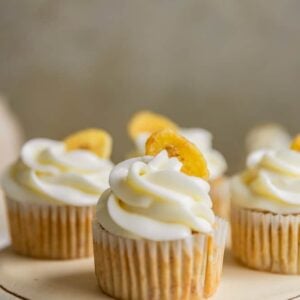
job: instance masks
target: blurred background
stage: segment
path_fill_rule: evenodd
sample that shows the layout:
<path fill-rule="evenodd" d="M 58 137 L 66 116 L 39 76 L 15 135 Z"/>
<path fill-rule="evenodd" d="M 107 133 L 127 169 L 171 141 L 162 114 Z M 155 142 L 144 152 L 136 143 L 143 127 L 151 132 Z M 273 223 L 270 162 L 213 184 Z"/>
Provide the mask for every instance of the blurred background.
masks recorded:
<path fill-rule="evenodd" d="M 0 4 L 0 90 L 19 119 L 26 138 L 41 136 L 52 138 L 61 138 L 75 130 L 93 126 L 105 128 L 114 136 L 113 160 L 119 161 L 132 147 L 126 133 L 126 124 L 133 112 L 145 108 L 167 115 L 183 127 L 203 127 L 214 133 L 214 146 L 223 152 L 229 163 L 231 173 L 242 166 L 244 154 L 244 138 L 247 131 L 257 123 L 276 121 L 287 127 L 292 134 L 299 131 L 300 86 L 299 82 L 300 70 L 300 2 L 275 0 L 257 1 L 198 1 L 154 1 L 50 0 L 29 1 L 3 0 Z"/>

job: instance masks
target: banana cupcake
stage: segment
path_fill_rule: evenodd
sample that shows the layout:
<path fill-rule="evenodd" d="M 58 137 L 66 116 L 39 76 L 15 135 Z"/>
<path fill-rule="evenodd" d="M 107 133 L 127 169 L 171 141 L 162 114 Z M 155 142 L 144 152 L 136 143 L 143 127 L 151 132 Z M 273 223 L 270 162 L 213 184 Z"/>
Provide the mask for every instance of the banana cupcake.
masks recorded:
<path fill-rule="evenodd" d="M 97 281 L 103 292 L 117 299 L 158 299 L 204 299 L 214 294 L 220 281 L 226 236 L 227 222 L 215 216 L 212 209 L 212 204 L 209 192 L 210 187 L 207 180 L 209 172 L 204 158 L 198 149 L 184 138 L 178 135 L 174 131 L 167 129 L 155 133 L 148 139 L 146 147 L 146 156 L 131 158 L 115 166 L 110 175 L 110 187 L 102 196 L 99 201 L 93 225 L 94 249 L 95 266 Z"/>
<path fill-rule="evenodd" d="M 287 130 L 282 126 L 276 123 L 269 123 L 256 126 L 249 131 L 246 137 L 245 146 L 246 144 L 246 148 L 247 154 L 258 150 L 275 149 L 274 150 L 286 149 L 291 142 L 291 137 Z"/>
<path fill-rule="evenodd" d="M 226 161 L 222 154 L 213 148 L 212 143 L 213 138 L 210 132 L 201 128 L 183 128 L 179 127 L 171 120 L 164 116 L 147 111 L 142 111 L 135 114 L 130 121 L 128 125 L 128 133 L 135 145 L 135 149 L 131 154 L 131 156 L 140 156 L 145 154 L 145 143 L 148 137 L 154 132 L 163 129 L 172 129 L 184 137 L 196 146 L 203 154 L 207 162 L 210 175 L 209 179 L 211 186 L 211 195 L 213 203 L 213 209 L 217 215 L 225 218 L 229 218 L 230 200 L 230 195 L 229 182 L 225 175 L 224 175 L 227 169 Z"/>
<path fill-rule="evenodd" d="M 6 197 L 12 243 L 12 248 L 18 253 L 32 257 L 50 259 L 69 259 L 92 256 L 92 220 L 94 208 L 100 196 L 108 186 L 108 176 L 113 166 L 109 159 L 111 151 L 111 138 L 105 131 L 97 129 L 89 129 L 75 134 L 62 141 L 56 141 L 48 139 L 34 139 L 27 142 L 22 148 L 20 158 L 8 170 L 3 179 L 3 186 Z"/>
<path fill-rule="evenodd" d="M 290 149 L 261 151 L 252 153 L 248 159 L 247 170 L 232 179 L 232 214 L 231 218 L 232 230 L 232 250 L 237 259 L 247 266 L 255 269 L 278 273 L 291 274 L 300 274 L 300 242 L 299 238 L 300 224 L 300 138 L 296 138 L 292 144 Z"/>

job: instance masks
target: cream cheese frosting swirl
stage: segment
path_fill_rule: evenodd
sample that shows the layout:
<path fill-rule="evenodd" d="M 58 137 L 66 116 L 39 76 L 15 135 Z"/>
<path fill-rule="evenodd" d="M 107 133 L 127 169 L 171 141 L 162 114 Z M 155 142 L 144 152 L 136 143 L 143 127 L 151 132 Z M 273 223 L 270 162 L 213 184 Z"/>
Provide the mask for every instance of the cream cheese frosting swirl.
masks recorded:
<path fill-rule="evenodd" d="M 242 207 L 257 210 L 283 214 L 300 213 L 300 153 L 289 148 L 284 150 L 260 150 L 251 154 L 248 159 L 248 170 L 243 174 L 235 176 L 232 180 L 232 194 L 234 203 Z"/>
<path fill-rule="evenodd" d="M 114 234 L 121 236 L 138 239 L 142 238 L 152 240 L 175 240 L 185 238 L 195 232 L 210 233 L 213 229 L 215 218 L 212 208 L 212 203 L 209 194 L 210 186 L 206 181 L 200 178 L 187 175 L 181 172 L 182 165 L 177 158 L 169 158 L 167 152 L 164 150 L 154 157 L 150 156 L 139 157 L 127 160 L 115 166 L 111 173 L 109 178 L 110 188 L 102 196 L 97 206 L 96 220 L 108 231 Z"/>
<path fill-rule="evenodd" d="M 99 157 L 89 150 L 77 150 L 67 151 L 63 142 L 46 139 L 34 139 L 27 142 L 22 148 L 19 160 L 5 173 L 3 180 L 3 187 L 7 195 L 16 201 L 24 201 L 34 203 L 45 204 L 49 203 L 63 205 L 87 206 L 96 204 L 100 196 L 108 187 L 108 178 L 113 165 L 110 161 Z"/>
<path fill-rule="evenodd" d="M 261 149 L 265 149 L 282 150 L 288 148 L 291 142 L 291 137 L 287 130 L 279 124 L 275 123 L 269 123 L 271 124 L 260 125 L 253 128 L 249 132 L 246 137 L 246 141 L 245 141 L 247 152 L 250 153 Z"/>
<path fill-rule="evenodd" d="M 227 168 L 226 160 L 221 153 L 216 150 L 212 148 L 212 134 L 208 131 L 204 129 L 200 128 L 180 128 L 179 133 L 188 140 L 197 146 L 197 147 L 203 154 L 207 162 L 210 175 L 210 180 L 216 179 L 221 176 L 226 172 Z M 138 135 L 134 142 L 135 142 L 137 153 L 142 156 L 145 152 L 145 144 L 151 133 L 142 133 Z"/>

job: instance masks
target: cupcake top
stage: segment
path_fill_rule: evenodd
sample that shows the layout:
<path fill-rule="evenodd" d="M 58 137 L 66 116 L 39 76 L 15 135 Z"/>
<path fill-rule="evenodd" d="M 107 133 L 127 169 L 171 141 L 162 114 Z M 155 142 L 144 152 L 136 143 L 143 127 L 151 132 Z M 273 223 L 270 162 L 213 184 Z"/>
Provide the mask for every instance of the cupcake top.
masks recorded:
<path fill-rule="evenodd" d="M 287 148 L 291 142 L 291 137 L 287 130 L 279 124 L 275 123 L 269 123 L 267 124 L 260 125 L 251 129 L 249 133 L 247 134 L 245 143 L 246 145 L 246 149 L 248 153 L 259 150 L 264 149 L 271 149 L 278 150 Z"/>
<path fill-rule="evenodd" d="M 195 144 L 205 157 L 207 162 L 211 180 L 222 176 L 226 172 L 227 168 L 226 161 L 222 154 L 213 148 L 212 143 L 212 134 L 207 130 L 200 128 L 179 128 L 177 125 L 167 118 L 163 116 L 149 112 L 142 111 L 136 114 L 131 120 L 128 127 L 129 134 L 131 137 L 136 147 L 136 154 L 140 156 L 145 154 L 145 143 L 149 136 L 155 131 L 166 128 L 170 128 L 176 131 L 192 143 Z"/>
<path fill-rule="evenodd" d="M 255 210 L 283 214 L 300 213 L 300 153 L 294 145 L 291 149 L 277 150 L 259 150 L 249 155 L 247 162 L 247 170 L 232 179 L 232 199 L 234 203 L 242 207 Z"/>
<path fill-rule="evenodd" d="M 205 179 L 192 174 L 204 176 L 208 175 L 205 161 L 196 147 L 185 148 L 185 143 L 190 143 L 183 138 L 178 139 L 184 143 L 175 143 L 168 147 L 161 142 L 162 135 L 166 138 L 167 132 L 157 137 L 161 140 L 153 139 L 148 147 L 152 155 L 143 156 L 124 161 L 114 167 L 109 177 L 110 188 L 102 196 L 97 206 L 96 219 L 107 231 L 120 236 L 137 239 L 145 239 L 159 241 L 181 239 L 199 232 L 208 234 L 212 232 L 215 219 L 209 194 L 210 187 Z M 197 168 L 193 168 L 187 157 L 194 161 Z"/>
<path fill-rule="evenodd" d="M 95 205 L 103 191 L 107 189 L 108 185 L 108 177 L 113 165 L 108 159 L 111 149 L 111 139 L 109 135 L 102 130 L 92 129 L 77 133 L 69 137 L 64 142 L 47 139 L 34 139 L 27 142 L 22 148 L 20 156 L 17 162 L 10 167 L 5 174 L 3 180 L 3 187 L 8 197 L 16 201 L 43 204 L 50 204 L 84 206 Z"/>

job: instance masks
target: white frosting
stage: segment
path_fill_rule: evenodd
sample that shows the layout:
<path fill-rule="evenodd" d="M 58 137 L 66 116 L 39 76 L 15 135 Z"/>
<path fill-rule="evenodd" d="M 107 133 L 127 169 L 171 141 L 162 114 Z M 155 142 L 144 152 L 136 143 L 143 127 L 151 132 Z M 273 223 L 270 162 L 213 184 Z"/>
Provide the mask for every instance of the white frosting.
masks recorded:
<path fill-rule="evenodd" d="M 291 142 L 291 137 L 289 133 L 283 127 L 278 124 L 274 123 L 274 124 L 270 123 L 272 124 L 268 124 L 255 127 L 247 134 L 246 141 L 246 148 L 248 153 L 262 149 L 266 150 L 267 149 L 282 150 L 288 148 Z"/>
<path fill-rule="evenodd" d="M 212 148 L 212 134 L 208 131 L 204 129 L 200 128 L 181 128 L 178 132 L 188 140 L 197 146 L 203 154 L 207 162 L 210 175 L 210 180 L 215 179 L 221 176 L 226 172 L 227 168 L 226 160 L 221 153 L 216 150 Z M 147 140 L 151 133 L 143 133 L 138 135 L 135 141 L 136 148 L 139 155 L 144 155 L 145 151 L 145 144 Z"/>
<path fill-rule="evenodd" d="M 182 165 L 177 158 L 169 158 L 167 152 L 164 150 L 154 158 L 150 156 L 146 156 L 127 160 L 115 166 L 111 173 L 109 181 L 110 187 L 102 196 L 97 206 L 97 210 L 96 217 L 99 223 L 108 231 L 114 234 L 126 237 L 135 238 L 142 238 L 152 240 L 173 240 L 185 238 L 195 232 L 210 233 L 213 229 L 215 218 L 212 208 L 212 203 L 209 194 L 210 187 L 208 183 L 202 179 L 197 177 L 189 176 L 181 172 Z"/>
<path fill-rule="evenodd" d="M 250 155 L 248 159 L 248 168 L 251 173 L 253 178 L 248 181 L 243 180 L 243 175 L 235 176 L 232 180 L 232 193 L 233 201 L 240 206 L 247 208 L 283 214 L 300 213 L 300 153 L 289 149 L 283 150 L 261 150 Z"/>
<path fill-rule="evenodd" d="M 17 201 L 27 201 L 33 203 L 50 203 L 80 206 L 95 205 L 103 191 L 108 188 L 108 177 L 113 165 L 110 161 L 100 158 L 92 152 L 87 150 L 79 150 L 67 151 L 63 142 L 60 142 L 47 139 L 34 139 L 27 142 L 22 148 L 19 161 L 10 168 L 6 173 L 3 179 L 3 186 L 5 191 L 8 196 Z"/>

